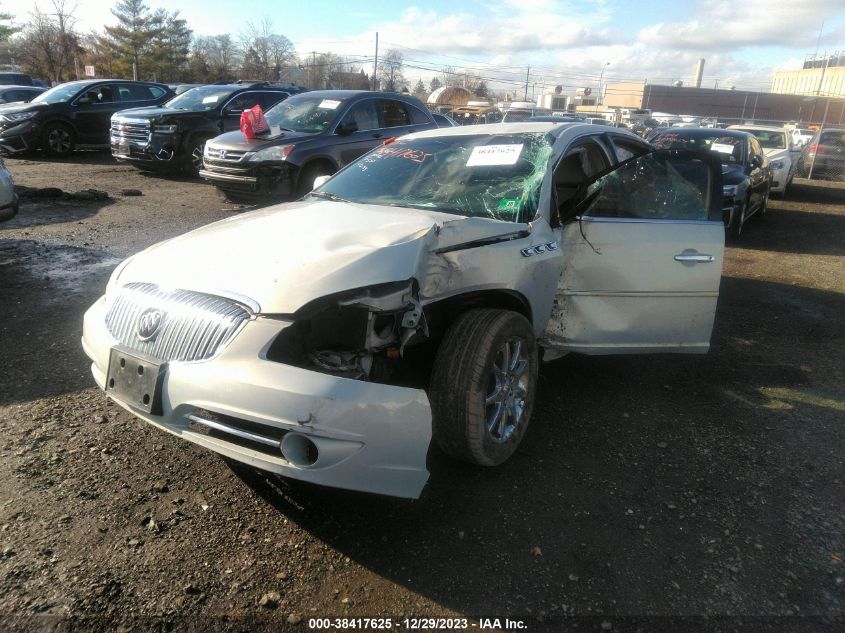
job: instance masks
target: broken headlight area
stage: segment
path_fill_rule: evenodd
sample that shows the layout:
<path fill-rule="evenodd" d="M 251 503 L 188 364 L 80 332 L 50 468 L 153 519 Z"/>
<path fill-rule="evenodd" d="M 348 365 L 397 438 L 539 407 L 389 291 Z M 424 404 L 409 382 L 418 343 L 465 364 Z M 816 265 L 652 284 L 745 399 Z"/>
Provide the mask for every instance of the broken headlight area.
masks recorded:
<path fill-rule="evenodd" d="M 415 359 L 427 342 L 429 334 L 427 321 L 418 297 L 417 282 L 413 280 L 379 285 L 344 292 L 317 300 L 305 306 L 293 315 L 293 324 L 283 330 L 270 346 L 266 356 L 269 360 L 347 378 L 392 384 L 415 385 L 422 379 L 417 375 Z"/>

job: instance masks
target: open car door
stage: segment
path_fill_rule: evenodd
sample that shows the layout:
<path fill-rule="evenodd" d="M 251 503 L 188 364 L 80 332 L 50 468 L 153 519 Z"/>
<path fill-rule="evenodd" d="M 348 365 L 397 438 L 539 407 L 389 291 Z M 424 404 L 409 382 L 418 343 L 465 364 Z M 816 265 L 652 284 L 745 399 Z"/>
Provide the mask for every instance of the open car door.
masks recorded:
<path fill-rule="evenodd" d="M 659 150 L 625 161 L 581 188 L 571 203 L 561 210 L 560 245 L 564 264 L 550 321 L 540 343 L 549 348 L 592 354 L 680 352 L 705 353 L 709 348 L 723 261 L 725 228 L 721 218 L 722 195 L 721 168 L 718 159 L 699 151 Z"/>

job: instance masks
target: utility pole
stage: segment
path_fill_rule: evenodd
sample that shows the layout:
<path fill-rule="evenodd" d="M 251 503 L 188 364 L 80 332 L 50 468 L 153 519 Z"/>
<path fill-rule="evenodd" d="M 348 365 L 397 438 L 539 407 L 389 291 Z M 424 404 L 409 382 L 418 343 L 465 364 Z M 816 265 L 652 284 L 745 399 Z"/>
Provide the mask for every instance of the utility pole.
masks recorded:
<path fill-rule="evenodd" d="M 527 69 L 525 87 L 524 97 L 524 101 L 527 101 L 527 97 L 529 80 L 530 70 L 530 66 L 528 66 Z"/>
<path fill-rule="evenodd" d="M 376 32 L 375 43 L 375 52 L 372 83 L 372 90 L 374 91 L 376 90 L 377 80 L 378 56 L 378 32 Z"/>

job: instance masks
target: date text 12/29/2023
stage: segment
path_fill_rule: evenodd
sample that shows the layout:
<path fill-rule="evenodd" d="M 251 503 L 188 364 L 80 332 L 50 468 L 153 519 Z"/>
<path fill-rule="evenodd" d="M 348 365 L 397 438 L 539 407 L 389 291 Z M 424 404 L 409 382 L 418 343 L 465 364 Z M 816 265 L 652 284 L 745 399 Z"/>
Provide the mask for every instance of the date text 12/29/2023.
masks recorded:
<path fill-rule="evenodd" d="M 346 617 L 342 618 L 309 618 L 308 623 L 308 628 L 314 630 L 391 630 L 395 629 L 432 631 L 461 630 L 473 629 L 479 631 L 510 630 L 527 630 L 527 626 L 524 621 L 518 619 L 500 618 L 479 618 L 478 622 L 471 621 L 467 618 L 435 618 L 429 617 L 387 618 Z"/>

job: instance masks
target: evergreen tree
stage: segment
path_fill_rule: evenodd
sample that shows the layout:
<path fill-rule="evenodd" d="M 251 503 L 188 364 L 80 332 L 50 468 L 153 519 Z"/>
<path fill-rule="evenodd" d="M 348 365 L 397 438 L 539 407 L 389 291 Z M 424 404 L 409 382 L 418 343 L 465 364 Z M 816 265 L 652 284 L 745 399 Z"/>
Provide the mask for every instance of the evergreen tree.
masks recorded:
<path fill-rule="evenodd" d="M 163 27 L 142 0 L 119 0 L 112 10 L 112 14 L 118 19 L 118 25 L 105 27 L 107 34 L 112 38 L 116 52 L 129 67 L 129 74 L 134 63 L 138 78 L 143 77 L 142 70 L 142 61 L 146 64 L 145 54 L 149 51 L 151 41 L 158 36 L 160 31 Z"/>

